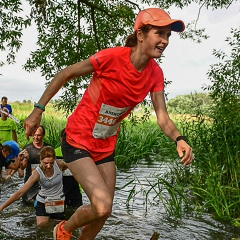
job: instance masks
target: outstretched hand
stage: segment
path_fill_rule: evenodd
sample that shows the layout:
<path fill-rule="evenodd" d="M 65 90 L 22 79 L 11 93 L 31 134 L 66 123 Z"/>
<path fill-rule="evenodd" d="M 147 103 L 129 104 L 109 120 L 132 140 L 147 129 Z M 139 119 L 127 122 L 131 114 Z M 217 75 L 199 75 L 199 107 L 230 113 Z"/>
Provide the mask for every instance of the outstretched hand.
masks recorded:
<path fill-rule="evenodd" d="M 40 124 L 42 117 L 42 110 L 37 108 L 35 108 L 32 112 L 26 119 L 24 125 L 24 127 L 26 131 L 26 137 L 29 141 L 30 136 L 33 136 L 36 131 L 40 125 Z"/>
<path fill-rule="evenodd" d="M 181 140 L 177 142 L 177 149 L 180 159 L 181 157 L 181 162 L 186 166 L 192 163 L 194 159 L 194 156 L 192 148 L 188 145 L 188 143 L 183 140 Z"/>

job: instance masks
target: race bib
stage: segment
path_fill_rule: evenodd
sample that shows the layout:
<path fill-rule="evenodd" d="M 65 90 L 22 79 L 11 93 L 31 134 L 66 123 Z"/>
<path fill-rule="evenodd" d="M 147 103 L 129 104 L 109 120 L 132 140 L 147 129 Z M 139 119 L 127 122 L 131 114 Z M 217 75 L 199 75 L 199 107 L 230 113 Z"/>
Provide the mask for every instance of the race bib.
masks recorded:
<path fill-rule="evenodd" d="M 123 117 L 126 113 L 131 107 L 119 108 L 111 106 L 106 104 L 102 104 L 98 117 L 97 122 L 94 127 L 93 134 L 94 138 L 100 138 L 105 139 L 111 136 L 112 136 L 116 135 L 120 124 Z"/>
<path fill-rule="evenodd" d="M 45 207 L 46 213 L 50 214 L 55 213 L 60 213 L 64 212 L 64 200 L 60 197 L 47 197 L 45 200 Z"/>

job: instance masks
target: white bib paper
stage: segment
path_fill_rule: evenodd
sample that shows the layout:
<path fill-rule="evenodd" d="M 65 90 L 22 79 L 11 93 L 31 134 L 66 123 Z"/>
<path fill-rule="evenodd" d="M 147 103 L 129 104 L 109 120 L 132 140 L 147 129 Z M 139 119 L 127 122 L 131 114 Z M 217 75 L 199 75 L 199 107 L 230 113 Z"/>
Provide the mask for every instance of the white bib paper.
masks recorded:
<path fill-rule="evenodd" d="M 93 134 L 94 138 L 100 138 L 105 139 L 111 136 L 117 135 L 116 134 L 122 119 L 125 114 L 130 108 L 131 107 L 120 108 L 114 107 L 106 104 L 102 104 L 98 117 L 97 122 L 94 127 Z"/>
<path fill-rule="evenodd" d="M 52 198 L 48 197 L 45 200 L 45 207 L 46 213 L 50 214 L 55 213 L 59 213 L 64 212 L 64 200 L 60 197 L 56 197 Z"/>

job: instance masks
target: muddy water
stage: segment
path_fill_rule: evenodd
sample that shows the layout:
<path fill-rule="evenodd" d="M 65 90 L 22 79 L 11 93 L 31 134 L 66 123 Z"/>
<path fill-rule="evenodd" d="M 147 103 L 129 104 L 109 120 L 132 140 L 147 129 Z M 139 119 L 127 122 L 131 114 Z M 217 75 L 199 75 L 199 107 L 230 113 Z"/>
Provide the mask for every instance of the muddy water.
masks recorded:
<path fill-rule="evenodd" d="M 146 179 L 154 182 L 154 177 L 153 173 L 157 171 L 164 171 L 164 167 L 157 163 L 150 166 L 143 162 L 136 167 L 122 171 L 118 169 L 117 176 L 117 188 L 114 203 L 113 213 L 96 239 L 111 240 L 145 240 L 150 239 L 155 230 L 160 234 L 160 239 L 173 240 L 211 240 L 230 240 L 234 238 L 240 239 L 240 229 L 234 227 L 228 224 L 215 221 L 210 215 L 206 214 L 200 217 L 192 217 L 184 218 L 177 222 L 173 219 L 167 217 L 164 208 L 158 203 L 151 200 L 151 196 L 149 196 L 147 207 L 144 194 L 144 186 L 148 187 Z M 33 240 L 48 240 L 52 239 L 52 230 L 56 223 L 52 222 L 46 227 L 42 228 L 36 227 L 35 215 L 34 208 L 23 206 L 20 200 L 7 208 L 0 215 L 0 239 Z M 22 180 L 14 176 L 12 180 L 1 184 L 1 190 L 0 203 L 2 203 L 17 189 L 22 186 Z M 139 193 L 134 197 L 134 201 L 131 200 L 129 206 L 126 205 L 129 191 L 133 186 L 132 184 L 122 189 L 123 186 L 132 180 L 140 183 L 135 190 Z M 74 232 L 72 239 L 78 239 L 80 229 Z M 72 209 L 67 209 L 66 218 L 72 214 Z M 84 203 L 89 202 L 83 192 Z"/>

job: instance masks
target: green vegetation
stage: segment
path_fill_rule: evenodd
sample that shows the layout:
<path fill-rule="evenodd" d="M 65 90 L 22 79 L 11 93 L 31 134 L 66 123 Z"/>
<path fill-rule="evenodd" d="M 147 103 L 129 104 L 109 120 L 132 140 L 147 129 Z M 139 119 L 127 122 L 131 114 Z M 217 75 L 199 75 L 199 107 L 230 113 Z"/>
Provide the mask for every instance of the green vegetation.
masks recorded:
<path fill-rule="evenodd" d="M 87 58 L 101 49 L 108 48 L 114 46 L 124 45 L 126 39 L 133 31 L 133 24 L 137 14 L 145 5 L 160 7 L 167 10 L 173 6 L 181 9 L 195 3 L 200 8 L 195 13 L 201 15 L 201 9 L 208 8 L 214 10 L 228 7 L 237 0 L 226 0 L 222 1 L 216 0 L 209 1 L 187 0 L 183 1 L 175 0 L 142 0 L 130 1 L 120 0 L 110 1 L 106 0 L 98 1 L 76 1 L 74 0 L 62 1 L 41 0 L 11 1 L 4 0 L 0 2 L 0 20 L 1 34 L 0 49 L 6 53 L 6 56 L 1 56 L 0 61 L 0 66 L 16 62 L 16 54 L 22 46 L 22 36 L 25 28 L 34 27 L 37 33 L 36 49 L 30 53 L 28 58 L 22 67 L 28 72 L 40 70 L 42 76 L 44 76 L 47 84 L 58 71 L 66 67 Z M 78 89 L 84 90 L 88 84 L 89 80 L 89 76 L 77 78 L 63 86 L 63 93 L 57 104 L 59 109 L 64 109 L 67 114 L 73 110 L 81 97 L 81 91 Z M 204 29 L 198 29 L 197 19 L 193 19 L 189 22 L 186 22 L 187 30 L 180 34 L 180 38 L 193 40 L 194 42 L 199 43 L 208 38 Z M 29 7 L 30 11 L 26 11 Z"/>
<path fill-rule="evenodd" d="M 175 114 L 173 118 L 183 135 L 187 135 L 194 150 L 195 160 L 192 166 L 185 168 L 176 162 L 177 156 L 174 143 L 165 137 L 158 128 L 157 124 L 149 121 L 152 109 L 146 106 L 142 109 L 141 116 L 135 115 L 123 122 L 116 151 L 116 161 L 119 168 L 132 166 L 144 157 L 148 161 L 163 161 L 168 163 L 168 171 L 162 174 L 155 173 L 156 183 L 151 183 L 146 179 L 148 189 L 144 189 L 146 204 L 150 201 L 148 197 L 151 192 L 155 194 L 154 200 L 162 202 L 168 215 L 179 219 L 184 214 L 194 214 L 206 211 L 212 213 L 218 219 L 230 221 L 236 226 L 240 226 L 240 176 L 240 86 L 239 82 L 240 56 L 240 34 L 239 29 L 233 29 L 230 37 L 226 40 L 232 49 L 230 57 L 221 51 L 214 50 L 213 55 L 218 58 L 220 62 L 211 66 L 208 76 L 212 84 L 206 87 L 210 95 L 194 94 L 169 101 L 168 106 L 170 113 Z M 48 4 L 32 3 L 32 17 L 37 24 L 39 48 L 35 52 L 31 53 L 31 57 L 24 66 L 29 72 L 39 68 L 48 81 L 60 69 L 84 58 L 106 46 L 119 45 L 122 40 L 120 36 L 127 35 L 134 18 L 133 9 L 137 6 L 130 1 L 105 1 L 101 7 L 95 6 L 101 14 L 91 15 L 88 11 L 94 7 L 86 2 L 87 7 L 77 6 L 75 2 L 69 0 L 68 5 L 51 5 L 51 0 Z M 13 21 L 14 15 L 20 11 L 21 1 L 17 1 L 15 6 L 7 3 L 0 4 L 1 19 L 14 29 L 8 33 L 3 27 L 2 50 L 10 50 L 6 62 L 14 62 L 15 53 L 21 46 L 20 38 L 23 28 L 30 25 L 29 16 L 25 19 L 17 18 Z M 46 140 L 55 147 L 59 145 L 59 137 L 61 129 L 67 124 L 63 112 L 57 111 L 50 103 L 41 123 L 47 128 Z M 81 78 L 65 85 L 65 91 L 61 101 L 57 103 L 59 109 L 65 109 L 67 113 L 72 112 L 81 96 L 77 90 L 86 88 L 87 78 Z M 21 119 L 21 123 L 18 127 L 18 132 L 20 147 L 27 143 L 23 126 L 24 119 L 30 112 L 33 104 L 26 102 L 30 106 L 26 110 L 21 103 L 13 104 L 14 114 Z M 90 35 L 79 25 L 78 16 L 93 16 L 86 20 L 92 30 Z M 216 8 L 230 5 L 233 1 L 205 1 L 205 6 Z M 188 1 L 184 3 L 180 1 L 161 1 L 162 7 L 166 8 L 173 4 L 182 7 L 196 1 Z M 127 203 L 133 200 L 136 193 L 137 185 L 142 183 L 137 180 L 128 183 L 133 186 L 129 192 Z M 66 12 L 63 16 L 67 19 L 60 18 L 55 9 Z M 111 31 L 105 31 L 106 23 Z M 54 51 L 56 45 L 62 51 Z M 79 10 L 83 11 L 81 15 L 76 16 Z M 198 36 L 202 31 L 194 31 Z M 13 11 L 7 15 L 6 11 Z M 116 29 L 115 23 L 119 24 Z M 175 115 L 180 113 L 185 115 Z M 115 3 L 119 4 L 116 8 Z"/>
<path fill-rule="evenodd" d="M 171 99 L 167 102 L 167 106 L 169 113 L 178 114 L 189 114 L 193 115 L 201 112 L 201 113 L 206 116 L 210 113 L 209 112 L 213 105 L 213 101 L 210 95 L 206 93 L 200 92 L 202 93 L 197 93 L 192 94 L 188 94 L 175 97 L 176 98 Z"/>
<path fill-rule="evenodd" d="M 235 133 L 240 131 L 239 124 L 229 124 L 226 120 L 226 113 L 213 115 L 211 111 L 211 121 L 201 114 L 197 115 L 175 115 L 175 121 L 181 132 L 189 137 L 190 143 L 193 147 L 195 155 L 195 163 L 190 167 L 183 167 L 175 149 L 176 147 L 174 143 L 164 135 L 157 125 L 156 121 L 137 122 L 136 124 L 132 124 L 129 120 L 123 122 L 116 150 L 116 161 L 119 169 L 133 166 L 138 163 L 141 159 L 145 159 L 150 164 L 157 160 L 168 164 L 168 171 L 164 173 L 160 174 L 156 171 L 156 183 L 151 183 L 146 179 L 147 188 L 144 192 L 146 201 L 146 209 L 151 203 L 149 197 L 149 193 L 154 193 L 155 197 L 154 201 L 158 201 L 162 202 L 168 215 L 179 219 L 185 214 L 198 214 L 206 211 L 210 212 L 217 218 L 223 220 L 232 221 L 236 226 L 238 223 L 240 204 L 240 195 L 239 184 L 240 168 L 239 164 L 240 154 L 240 137 Z M 60 131 L 66 124 L 66 119 L 63 114 L 54 110 L 53 104 L 49 104 L 42 123 L 46 127 L 47 133 L 46 140 L 55 147 L 59 146 Z M 128 183 L 132 188 L 129 192 L 127 204 L 134 200 L 136 193 L 137 185 L 143 184 L 137 180 Z M 21 117 L 22 124 L 25 118 L 20 112 L 24 112 L 29 114 L 32 108 L 32 104 L 25 103 L 20 107 L 22 108 L 17 115 Z M 26 143 L 25 132 L 21 123 L 18 128 L 19 140 L 22 147 Z M 135 122 L 140 112 L 136 112 L 135 117 Z M 229 120 L 234 118 L 228 112 Z M 15 110 L 19 105 L 12 104 Z M 239 123 L 240 115 L 238 114 L 238 123 Z"/>
<path fill-rule="evenodd" d="M 67 118 L 65 116 L 62 111 L 57 111 L 54 107 L 53 103 L 49 103 L 46 108 L 46 113 L 43 114 L 42 123 L 41 123 L 46 129 L 46 136 L 45 138 L 46 142 L 51 143 L 53 147 L 57 148 L 60 144 L 60 134 L 62 129 L 65 128 L 67 122 Z M 23 103 L 17 102 L 11 103 L 14 113 L 13 111 L 14 116 L 15 116 L 20 119 L 21 123 L 18 125 L 18 139 L 20 147 L 22 147 L 31 142 L 32 140 L 31 138 L 29 142 L 26 137 L 24 126 L 24 122 L 26 118 L 31 112 L 33 108 L 33 103 L 30 101 L 24 101 Z"/>
<path fill-rule="evenodd" d="M 0 239 L 6 239 L 6 235 L 4 233 L 0 232 Z"/>
<path fill-rule="evenodd" d="M 235 32 L 232 39 L 227 39 L 232 47 L 231 56 L 227 56 L 221 52 L 214 51 L 215 56 L 223 61 L 212 66 L 208 74 L 214 85 L 208 86 L 209 94 L 200 94 L 178 97 L 178 101 L 173 100 L 168 103 L 180 103 L 173 108 L 169 107 L 169 111 L 175 113 L 175 109 L 185 115 L 173 114 L 173 119 L 182 134 L 188 136 L 190 144 L 193 148 L 195 155 L 195 160 L 191 167 L 183 167 L 179 162 L 174 143 L 161 132 L 156 123 L 151 120 L 152 108 L 144 104 L 138 108 L 142 111 L 137 111 L 122 123 L 122 129 L 119 135 L 116 152 L 116 162 L 119 169 L 132 166 L 142 159 L 146 159 L 150 163 L 154 161 L 161 161 L 168 164 L 168 171 L 161 174 L 155 173 L 156 179 L 155 183 L 151 183 L 146 178 L 147 189 L 136 186 L 142 183 L 137 180 L 129 182 L 124 188 L 131 185 L 127 202 L 133 201 L 138 188 L 145 195 L 146 207 L 154 201 L 162 203 L 170 217 L 180 218 L 185 214 L 198 214 L 206 211 L 213 214 L 216 218 L 227 221 L 231 221 L 235 226 L 240 226 L 240 190 L 239 186 L 240 182 L 240 90 L 239 78 L 240 60 L 239 34 Z M 63 112 L 56 111 L 52 104 L 49 104 L 43 118 L 42 124 L 47 128 L 46 140 L 55 147 L 59 146 L 60 131 L 67 124 Z M 20 146 L 26 144 L 25 132 L 23 128 L 24 117 L 29 114 L 33 107 L 31 103 L 24 103 L 29 107 L 25 110 L 21 103 L 13 104 L 14 114 L 22 120 L 18 130 Z M 150 192 L 155 194 L 154 200 L 149 199 Z M 200 98 L 209 99 L 209 95 L 212 101 L 200 100 Z"/>

